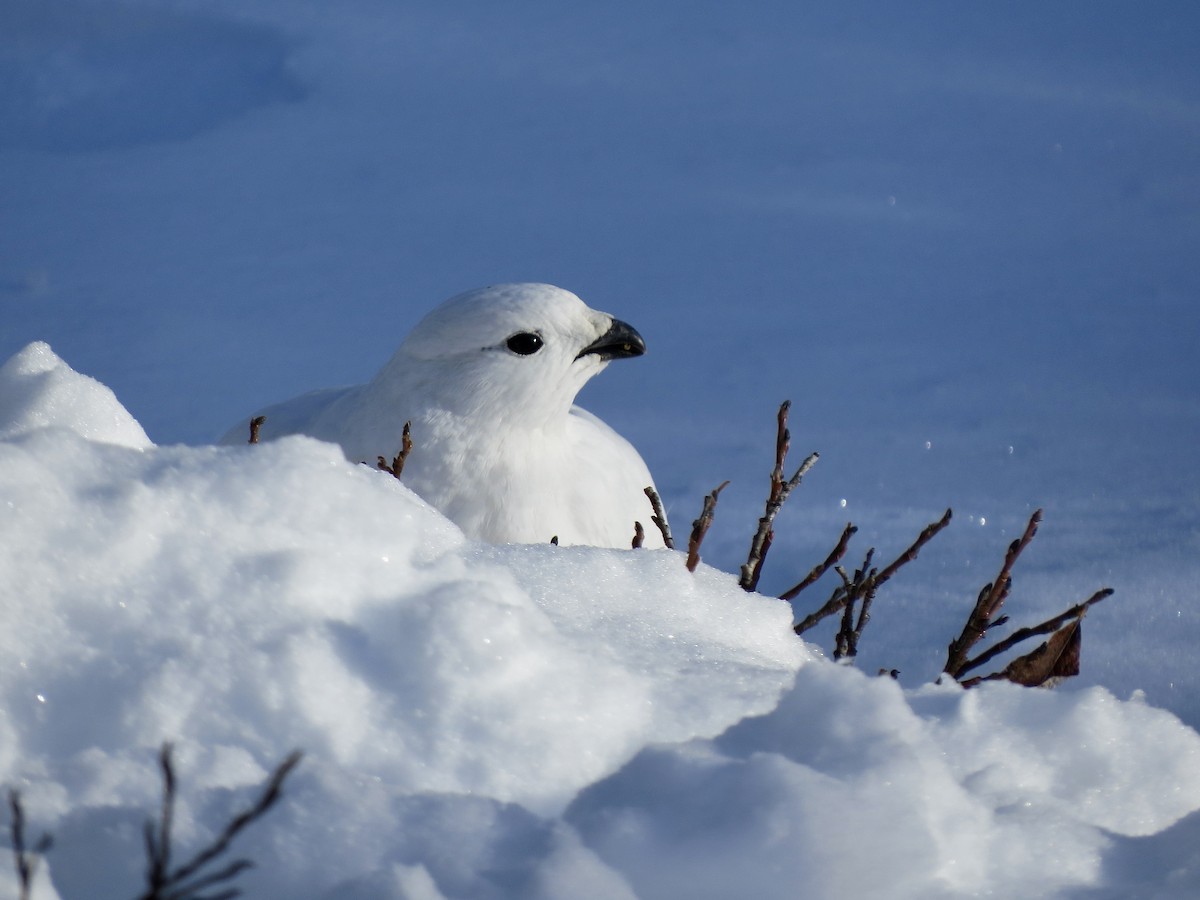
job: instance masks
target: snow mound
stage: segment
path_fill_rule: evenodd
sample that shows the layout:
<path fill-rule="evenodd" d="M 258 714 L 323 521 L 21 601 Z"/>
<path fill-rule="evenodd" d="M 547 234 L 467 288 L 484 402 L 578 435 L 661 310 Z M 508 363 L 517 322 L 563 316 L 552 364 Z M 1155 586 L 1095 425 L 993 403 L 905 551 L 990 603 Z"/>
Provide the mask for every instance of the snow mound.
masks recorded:
<path fill-rule="evenodd" d="M 60 359 L 46 343 L 38 341 L 30 344 L 0 367 L 0 439 L 6 439 L 40 428 L 67 428 L 90 440 L 136 448 L 148 448 L 151 443 L 141 426 L 122 406 L 108 387 L 89 377 L 75 372 Z"/>
<path fill-rule="evenodd" d="M 590 847 L 623 874 L 641 898 L 794 897 L 797 883 L 812 897 L 915 898 L 977 896 L 1056 897 L 1068 888 L 1102 883 L 1110 834 L 1136 836 L 1166 830 L 1200 800 L 1200 737 L 1167 712 L 1116 700 L 1103 689 L 1058 693 L 993 683 L 967 692 L 955 685 L 930 686 L 907 696 L 894 681 L 825 664 L 805 667 L 776 710 L 764 717 L 746 719 L 715 740 L 647 748 L 618 774 L 585 790 L 565 815 Z"/>
<path fill-rule="evenodd" d="M 1200 885 L 1188 835 L 1169 837 L 1173 824 L 1200 807 L 1200 737 L 1167 713 L 1096 690 L 1054 693 L 991 685 L 966 693 L 953 684 L 905 694 L 896 683 L 832 665 L 792 635 L 787 604 L 740 591 L 733 576 L 703 567 L 692 575 L 677 552 L 477 544 L 389 475 L 347 463 L 336 446 L 298 436 L 255 447 L 155 447 L 105 387 L 70 370 L 44 345 L 33 345 L 0 369 L 0 754 L 0 783 L 21 788 L 34 831 L 54 832 L 39 897 L 122 899 L 139 893 L 143 823 L 158 804 L 157 750 L 172 740 L 181 787 L 176 824 L 177 855 L 212 838 L 279 760 L 297 746 L 307 754 L 278 809 L 239 840 L 238 851 L 259 865 L 240 882 L 249 896 L 307 898 L 796 897 L 844 897 L 1058 896 L 1079 888 L 1150 884 L 1170 871 L 1173 891 Z M 1156 873 L 1139 868 L 1133 846 L 1153 839 Z"/>

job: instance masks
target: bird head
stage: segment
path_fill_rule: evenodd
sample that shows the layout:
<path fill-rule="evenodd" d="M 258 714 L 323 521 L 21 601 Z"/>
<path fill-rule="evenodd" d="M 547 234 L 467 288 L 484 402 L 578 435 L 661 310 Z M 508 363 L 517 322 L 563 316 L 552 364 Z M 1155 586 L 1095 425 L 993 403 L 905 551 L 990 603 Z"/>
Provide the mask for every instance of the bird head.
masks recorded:
<path fill-rule="evenodd" d="M 612 360 L 643 355 L 645 342 L 633 327 L 603 312 L 591 309 L 570 291 L 546 284 L 522 283 L 496 285 L 464 293 L 445 301 L 417 324 L 378 379 L 394 378 L 451 412 L 480 417 L 517 414 L 532 425 L 540 425 L 566 415 L 581 387 Z"/>

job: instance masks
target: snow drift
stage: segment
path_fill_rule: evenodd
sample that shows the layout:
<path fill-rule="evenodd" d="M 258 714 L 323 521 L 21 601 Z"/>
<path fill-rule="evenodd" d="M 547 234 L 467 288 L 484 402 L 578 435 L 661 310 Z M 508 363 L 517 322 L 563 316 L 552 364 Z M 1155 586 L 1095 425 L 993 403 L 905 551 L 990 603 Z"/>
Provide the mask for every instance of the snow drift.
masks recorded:
<path fill-rule="evenodd" d="M 896 683 L 833 665 L 792 635 L 787 604 L 740 591 L 733 576 L 705 567 L 692 576 L 676 552 L 475 544 L 391 476 L 346 462 L 336 447 L 299 436 L 256 447 L 156 447 L 106 387 L 69 369 L 45 344 L 33 344 L 0 368 L 0 783 L 21 789 L 32 825 L 56 835 L 39 884 L 42 898 L 124 898 L 137 894 L 143 866 L 141 824 L 158 804 L 157 748 L 173 741 L 181 784 L 176 838 L 185 849 L 209 839 L 291 748 L 307 754 L 281 805 L 238 846 L 258 864 L 241 882 L 251 897 L 331 897 L 953 897 L 979 893 L 1031 897 L 1129 888 L 1181 897 L 1200 885 L 1200 861 L 1175 832 L 1198 830 L 1200 737 L 1168 713 L 1094 689 L 1050 693 L 992 684 L 967 692 L 952 684 L 905 692 Z M 1155 838 L 1152 868 L 1129 847 Z"/>

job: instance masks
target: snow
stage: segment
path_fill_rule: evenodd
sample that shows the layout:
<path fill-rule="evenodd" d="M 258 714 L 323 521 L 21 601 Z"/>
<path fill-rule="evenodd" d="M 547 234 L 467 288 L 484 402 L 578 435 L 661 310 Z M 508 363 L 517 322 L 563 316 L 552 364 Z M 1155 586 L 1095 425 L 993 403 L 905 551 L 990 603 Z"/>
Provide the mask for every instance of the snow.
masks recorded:
<path fill-rule="evenodd" d="M 231 810 L 295 746 L 307 754 L 281 809 L 244 842 L 258 864 L 245 886 L 264 897 L 554 897 L 791 896 L 801 882 L 816 896 L 1057 896 L 1061 889 L 1099 885 L 1112 836 L 1154 837 L 1200 807 L 1200 736 L 1169 713 L 1098 688 L 1058 693 L 991 684 L 968 692 L 951 683 L 907 692 L 895 681 L 835 665 L 793 635 L 787 604 L 740 590 L 733 576 L 705 566 L 689 574 L 681 552 L 476 544 L 388 474 L 347 462 L 337 446 L 298 436 L 247 447 L 149 446 L 108 390 L 71 370 L 44 345 L 32 345 L 5 366 L 0 476 L 4 631 L 0 648 L 0 782 L 21 787 L 32 822 L 57 836 L 47 863 L 57 897 L 128 897 L 140 879 L 140 824 L 157 803 L 156 747 L 172 740 L 183 782 L 176 839 L 188 847 L 212 838 Z M 1183 877 L 1200 887 L 1200 869 Z"/>
<path fill-rule="evenodd" d="M 112 391 L 95 380 L 75 372 L 61 360 L 45 342 L 34 342 L 7 361 L 0 369 L 0 438 L 7 438 L 43 427 L 66 427 L 91 440 L 141 449 L 152 443 L 135 419 L 120 405 Z"/>
<path fill-rule="evenodd" d="M 856 0 L 835 4 L 442 4 L 9 0 L 0 6 L 0 390 L 1 483 L 0 783 L 22 788 L 35 830 L 54 831 L 43 898 L 134 896 L 141 875 L 141 822 L 158 806 L 156 750 L 174 740 L 181 783 L 179 842 L 196 847 L 295 745 L 308 751 L 281 804 L 238 845 L 260 865 L 245 881 L 249 896 L 590 897 L 748 895 L 913 896 L 1193 897 L 1200 891 L 1194 729 L 1200 724 L 1200 608 L 1190 601 L 1200 576 L 1200 411 L 1196 25 L 1194 3 L 984 6 Z M 306 440 L 259 448 L 207 446 L 244 411 L 314 388 L 368 379 L 423 314 L 452 293 L 506 280 L 554 282 L 638 325 L 649 353 L 591 383 L 579 399 L 639 448 L 682 535 L 707 491 L 729 478 L 695 578 L 674 554 L 475 545 L 387 477 L 347 466 L 334 449 Z M 794 462 L 813 449 L 822 457 L 781 515 L 761 589 L 778 594 L 825 556 L 848 519 L 860 526 L 846 562 L 895 556 L 948 506 L 955 521 L 881 592 L 854 671 L 832 666 L 786 634 L 787 611 L 732 586 L 765 494 L 778 403 L 791 398 Z M 1081 675 L 1052 692 L 931 687 L 972 600 L 1037 507 L 1046 521 L 1015 569 L 1011 625 L 1035 623 L 1107 585 L 1116 589 L 1085 621 Z M 0 897 L 16 893 L 0 865 Z"/>
<path fill-rule="evenodd" d="M 1060 896 L 1065 889 L 1099 882 L 1109 836 L 1157 833 L 1190 809 L 1161 807 L 1151 815 L 1144 804 L 1147 788 L 1163 799 L 1189 780 L 1197 747 L 1172 716 L 1094 689 L 1068 697 L 1001 686 L 966 693 L 956 686 L 926 688 L 906 698 L 893 682 L 822 664 L 802 668 L 795 686 L 771 714 L 739 723 L 717 739 L 645 750 L 619 774 L 584 791 L 566 815 L 602 857 L 626 874 L 639 896 L 793 896 L 797 883 L 818 897 Z M 1160 734 L 1166 739 L 1162 758 L 1143 756 Z"/>

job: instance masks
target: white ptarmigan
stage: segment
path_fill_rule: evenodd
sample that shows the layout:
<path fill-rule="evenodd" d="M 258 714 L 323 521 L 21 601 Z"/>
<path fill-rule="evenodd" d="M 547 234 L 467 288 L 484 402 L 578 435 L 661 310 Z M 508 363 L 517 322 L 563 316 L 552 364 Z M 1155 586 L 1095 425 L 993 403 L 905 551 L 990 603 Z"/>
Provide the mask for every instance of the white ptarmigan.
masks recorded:
<path fill-rule="evenodd" d="M 646 465 L 632 445 L 597 417 L 572 404 L 579 390 L 611 360 L 643 355 L 645 343 L 634 327 L 591 308 L 569 291 L 546 284 L 523 283 L 489 286 L 450 298 L 419 321 L 384 368 L 366 385 L 313 392 L 264 409 L 260 441 L 298 433 L 337 443 L 351 462 L 391 459 L 401 448 L 403 425 L 411 420 L 413 447 L 403 468 L 402 482 L 459 526 L 470 537 L 493 543 L 541 543 L 557 536 L 561 544 L 630 547 L 637 520 L 645 527 L 645 547 L 662 547 L 661 535 L 651 523 L 652 508 L 643 490 L 654 483 Z M 226 434 L 221 443 L 245 443 L 248 427 L 243 423 Z"/>

